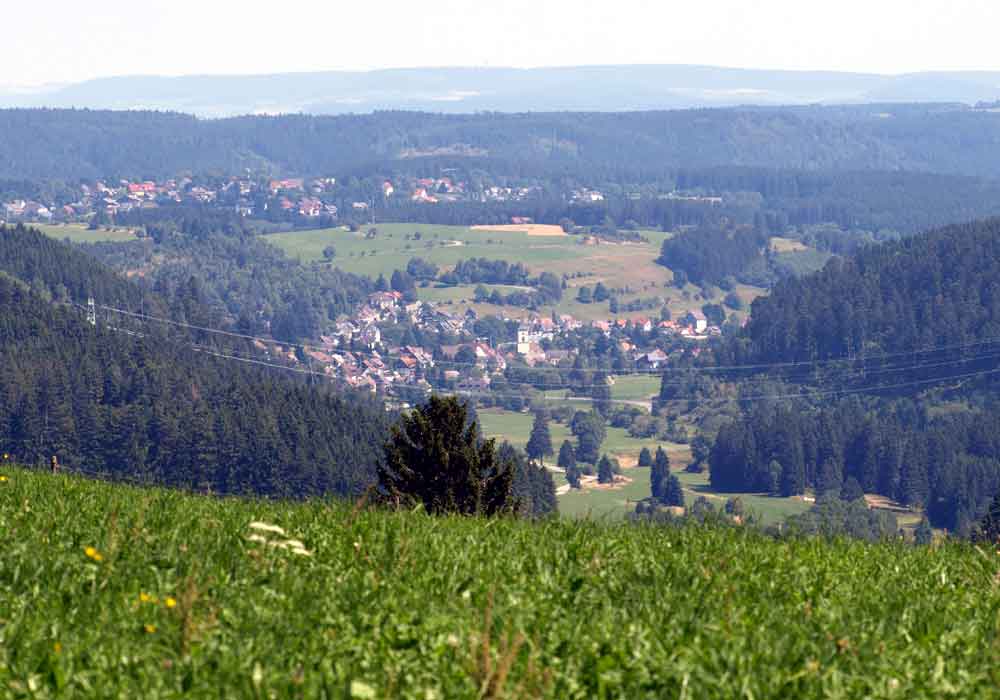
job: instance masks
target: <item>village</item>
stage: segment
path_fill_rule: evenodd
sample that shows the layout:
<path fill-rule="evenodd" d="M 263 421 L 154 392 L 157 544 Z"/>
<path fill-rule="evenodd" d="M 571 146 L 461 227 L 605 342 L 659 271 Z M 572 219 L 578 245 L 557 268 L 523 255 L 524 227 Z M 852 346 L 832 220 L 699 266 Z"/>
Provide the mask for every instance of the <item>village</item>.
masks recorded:
<path fill-rule="evenodd" d="M 506 186 L 482 184 L 477 188 L 449 177 L 427 178 L 402 177 L 381 180 L 378 184 L 367 182 L 340 182 L 336 177 L 271 179 L 245 176 L 213 179 L 184 177 L 157 181 L 100 181 L 78 184 L 67 189 L 73 194 L 37 198 L 17 197 L 5 201 L 0 209 L 0 220 L 6 223 L 21 222 L 51 223 L 109 222 L 121 214 L 164 206 L 193 205 L 232 211 L 242 216 L 265 219 L 300 220 L 339 219 L 346 209 L 356 218 L 385 202 L 431 204 L 464 202 L 514 202 L 528 200 L 541 192 L 538 186 Z M 578 203 L 604 201 L 604 193 L 591 189 L 577 189 L 567 194 L 567 200 Z"/>
<path fill-rule="evenodd" d="M 654 320 L 644 317 L 583 322 L 565 314 L 552 318 L 535 315 L 525 321 L 502 317 L 500 321 L 517 324 L 517 342 L 499 343 L 475 335 L 474 325 L 478 317 L 472 308 L 459 315 L 430 302 L 416 301 L 408 304 L 399 291 L 374 292 L 360 311 L 338 323 L 333 331 L 321 336 L 319 347 L 310 347 L 298 354 L 288 347 L 281 350 L 282 357 L 289 362 L 308 365 L 311 371 L 318 371 L 353 388 L 389 396 L 414 398 L 438 388 L 470 393 L 489 392 L 494 380 L 515 365 L 528 368 L 550 367 L 572 369 L 578 353 L 573 347 L 572 334 L 589 329 L 612 341 L 637 371 L 659 370 L 685 352 L 697 357 L 706 341 L 723 333 L 718 326 L 710 325 L 702 312 L 694 310 L 678 320 Z M 452 338 L 457 342 L 431 347 L 410 344 L 392 345 L 384 341 L 383 328 L 405 324 L 424 335 Z M 259 343 L 260 350 L 268 350 L 265 343 Z"/>
<path fill-rule="evenodd" d="M 324 220 L 366 220 L 374 209 L 409 203 L 430 205 L 468 202 L 489 203 L 524 202 L 544 195 L 539 185 L 493 184 L 487 181 L 471 182 L 450 176 L 432 177 L 397 176 L 393 178 L 374 177 L 361 181 L 351 177 L 345 180 L 334 177 L 304 178 L 274 178 L 245 175 L 213 178 L 180 177 L 163 180 L 101 180 L 70 185 L 54 194 L 45 195 L 10 192 L 0 207 L 0 222 L 71 223 L 110 224 L 119 215 L 162 207 L 188 205 L 233 212 L 243 217 L 308 225 Z M 609 195 L 591 187 L 573 187 L 560 195 L 567 203 L 583 205 L 604 202 Z M 722 204 L 722 198 L 670 191 L 653 194 L 658 199 L 698 202 L 715 205 Z M 640 199 L 638 190 L 624 193 L 628 199 Z"/>

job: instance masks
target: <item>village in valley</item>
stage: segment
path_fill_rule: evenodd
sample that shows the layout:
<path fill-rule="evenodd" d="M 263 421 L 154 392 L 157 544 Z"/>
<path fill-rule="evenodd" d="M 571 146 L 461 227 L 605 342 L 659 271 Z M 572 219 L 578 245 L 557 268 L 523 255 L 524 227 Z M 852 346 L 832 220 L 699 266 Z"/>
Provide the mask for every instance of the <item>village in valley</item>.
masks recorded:
<path fill-rule="evenodd" d="M 431 302 L 415 301 L 407 303 L 400 291 L 375 292 L 355 315 L 337 324 L 334 332 L 321 336 L 321 347 L 305 349 L 304 360 L 310 367 L 355 388 L 391 395 L 419 396 L 443 388 L 469 392 L 489 392 L 493 378 L 504 375 L 510 364 L 519 363 L 531 367 L 573 367 L 577 354 L 572 348 L 571 335 L 588 327 L 612 341 L 637 370 L 658 370 L 669 362 L 672 356 L 652 342 L 654 338 L 680 341 L 673 355 L 688 353 L 696 357 L 700 352 L 699 342 L 722 334 L 718 326 L 710 325 L 702 312 L 693 310 L 678 320 L 654 320 L 647 317 L 583 322 L 565 314 L 549 318 L 535 315 L 525 320 L 501 318 L 502 322 L 518 324 L 516 343 L 497 344 L 488 338 L 477 337 L 473 326 L 478 316 L 472 308 L 459 315 Z M 433 348 L 412 345 L 390 346 L 383 342 L 382 326 L 408 323 L 416 330 L 455 338 L 458 342 Z M 301 359 L 292 349 L 281 349 L 285 359 L 297 363 Z"/>

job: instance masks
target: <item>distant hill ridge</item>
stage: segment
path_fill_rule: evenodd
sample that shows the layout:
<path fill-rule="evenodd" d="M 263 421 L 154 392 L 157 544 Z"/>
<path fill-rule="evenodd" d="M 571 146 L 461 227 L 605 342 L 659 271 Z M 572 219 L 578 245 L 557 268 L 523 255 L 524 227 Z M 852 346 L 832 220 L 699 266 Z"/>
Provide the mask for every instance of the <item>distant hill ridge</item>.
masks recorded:
<path fill-rule="evenodd" d="M 786 71 L 679 65 L 609 65 L 522 69 L 470 67 L 385 69 L 365 72 L 342 71 L 236 76 L 205 75 L 174 77 L 144 76 L 107 77 L 69 85 L 0 94 L 0 107 L 83 107 L 95 109 L 146 109 L 180 111 L 211 117 L 264 113 L 344 114 L 396 109 L 457 113 L 484 111 L 611 111 L 782 104 L 904 102 L 959 102 L 969 104 L 1000 99 L 1000 72 L 932 72 L 896 75 L 810 71 Z"/>
<path fill-rule="evenodd" d="M 578 173 L 594 179 L 604 172 L 638 181 L 656 180 L 679 168 L 745 166 L 812 171 L 918 171 L 944 174 L 1000 177 L 1000 114 L 956 104 L 882 105 L 857 106 L 719 109 L 612 113 L 572 112 L 449 115 L 399 111 L 349 116 L 244 117 L 203 121 L 180 113 L 74 110 L 0 110 L 0 178 L 72 180 L 107 177 L 168 178 L 185 172 L 227 175 L 246 171 L 306 175 L 367 176 L 378 171 L 413 170 L 414 155 L 435 159 L 442 167 L 468 163 L 491 172 L 540 177 Z"/>

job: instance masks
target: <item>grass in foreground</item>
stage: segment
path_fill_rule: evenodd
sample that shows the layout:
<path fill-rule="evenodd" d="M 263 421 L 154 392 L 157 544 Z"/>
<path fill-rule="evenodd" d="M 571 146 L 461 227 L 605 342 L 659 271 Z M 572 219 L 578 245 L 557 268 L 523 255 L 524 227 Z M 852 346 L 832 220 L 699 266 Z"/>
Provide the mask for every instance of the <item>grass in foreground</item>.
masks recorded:
<path fill-rule="evenodd" d="M 704 528 L 667 529 L 563 520 L 537 524 L 351 510 L 350 504 L 286 504 L 212 499 L 8 470 L 0 488 L 0 695 L 10 697 L 512 697 L 594 698 L 997 697 L 1000 684 L 1000 555 L 959 544 L 930 549 L 842 542 L 772 541 L 746 531 Z M 249 539 L 283 542 L 287 536 L 249 528 L 252 520 L 277 525 L 309 551 L 309 556 Z"/>

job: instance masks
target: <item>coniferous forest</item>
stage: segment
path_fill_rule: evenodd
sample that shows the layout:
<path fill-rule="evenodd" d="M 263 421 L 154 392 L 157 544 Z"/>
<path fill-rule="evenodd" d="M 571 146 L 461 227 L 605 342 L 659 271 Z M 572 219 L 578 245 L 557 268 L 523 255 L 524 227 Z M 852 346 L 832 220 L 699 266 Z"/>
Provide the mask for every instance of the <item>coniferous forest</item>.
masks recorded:
<path fill-rule="evenodd" d="M 850 481 L 869 493 L 876 493 L 925 510 L 933 525 L 965 533 L 985 512 L 1000 485 L 1000 411 L 995 400 L 1000 338 L 1000 219 L 947 227 L 928 234 L 863 249 L 850 258 L 833 260 L 821 272 L 779 283 L 770 296 L 755 300 L 750 322 L 739 334 L 723 343 L 718 354 L 719 365 L 772 365 L 771 378 L 780 377 L 785 396 L 803 395 L 797 402 L 759 400 L 761 391 L 746 391 L 743 416 L 720 430 L 710 457 L 712 486 L 723 491 L 762 490 L 791 496 L 812 488 L 818 493 L 840 493 Z"/>
<path fill-rule="evenodd" d="M 381 402 L 351 394 L 337 394 L 285 376 L 213 357 L 183 333 L 161 334 L 150 328 L 125 332 L 102 323 L 92 328 L 78 307 L 53 305 L 33 288 L 44 290 L 54 283 L 81 295 L 102 293 L 138 304 L 138 293 L 83 253 L 31 233 L 7 233 L 0 240 L 5 245 L 4 272 L 0 277 L 0 443 L 4 452 L 22 463 L 46 463 L 54 455 L 69 469 L 219 492 L 288 496 L 330 493 L 358 494 L 373 482 L 390 419 Z"/>

